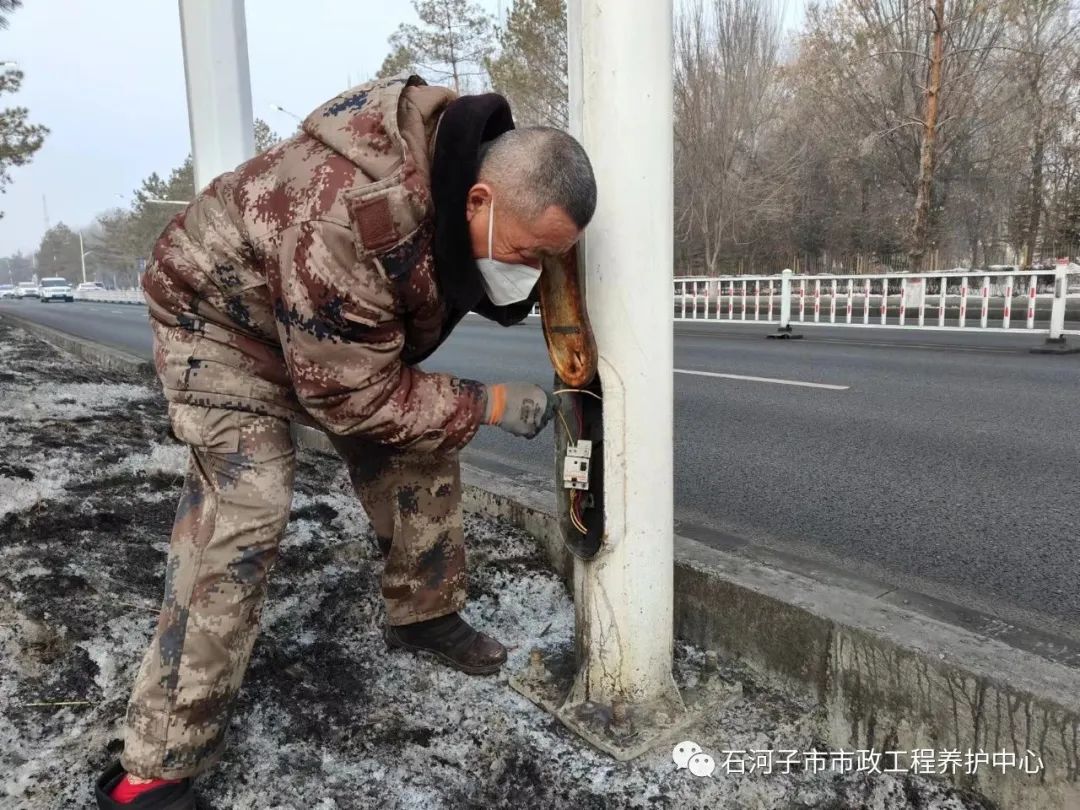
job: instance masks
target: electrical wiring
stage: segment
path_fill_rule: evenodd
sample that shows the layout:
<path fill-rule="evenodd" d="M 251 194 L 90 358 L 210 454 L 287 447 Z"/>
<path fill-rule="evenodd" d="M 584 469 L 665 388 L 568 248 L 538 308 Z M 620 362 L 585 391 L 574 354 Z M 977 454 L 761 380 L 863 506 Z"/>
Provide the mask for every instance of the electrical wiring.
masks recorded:
<path fill-rule="evenodd" d="M 574 440 L 573 438 L 568 424 L 560 409 L 556 407 L 556 412 L 562 422 L 565 431 L 568 439 L 568 441 Z"/>
<path fill-rule="evenodd" d="M 572 524 L 581 535 L 587 535 L 587 529 L 584 525 L 584 521 L 579 511 L 579 490 L 569 489 L 569 517 Z M 567 443 L 576 442 L 578 437 L 583 433 L 583 417 L 580 409 L 575 407 L 575 413 L 577 417 L 578 430 L 577 437 L 573 434 L 565 417 L 559 407 L 555 409 L 566 431 Z M 570 393 L 581 393 L 575 389 L 564 389 L 553 393 L 557 394 Z"/>
<path fill-rule="evenodd" d="M 574 489 L 574 494 L 571 500 L 571 512 L 576 526 L 581 534 L 585 535 L 587 532 L 584 523 L 584 518 L 580 511 L 581 492 Z M 584 421 L 583 410 L 579 407 L 575 407 L 575 414 L 577 417 L 578 434 L 579 439 L 584 433 Z"/>
<path fill-rule="evenodd" d="M 602 401 L 602 397 L 594 392 L 586 389 L 560 389 L 553 392 L 555 395 L 561 394 L 572 393 L 587 394 L 597 399 Z"/>
<path fill-rule="evenodd" d="M 576 491 L 573 491 L 570 499 L 571 503 L 570 517 L 570 521 L 580 534 L 585 535 L 587 534 L 587 530 L 576 513 Z"/>

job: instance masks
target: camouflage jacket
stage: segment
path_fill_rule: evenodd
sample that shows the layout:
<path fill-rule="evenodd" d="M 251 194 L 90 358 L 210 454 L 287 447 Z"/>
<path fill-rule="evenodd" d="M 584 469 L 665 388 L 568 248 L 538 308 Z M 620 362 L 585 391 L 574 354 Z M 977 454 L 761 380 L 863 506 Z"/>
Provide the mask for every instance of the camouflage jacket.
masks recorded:
<path fill-rule="evenodd" d="M 142 282 L 155 336 L 155 365 L 170 401 L 246 410 L 316 423 L 337 434 L 358 435 L 386 444 L 418 450 L 454 449 L 469 442 L 482 419 L 485 391 L 479 383 L 413 369 L 409 363 L 430 353 L 442 338 L 445 308 L 436 283 L 431 245 L 434 219 L 430 188 L 430 150 L 439 115 L 454 96 L 448 89 L 425 86 L 420 79 L 400 77 L 359 86 L 333 99 L 308 116 L 298 134 L 214 180 L 161 234 Z"/>

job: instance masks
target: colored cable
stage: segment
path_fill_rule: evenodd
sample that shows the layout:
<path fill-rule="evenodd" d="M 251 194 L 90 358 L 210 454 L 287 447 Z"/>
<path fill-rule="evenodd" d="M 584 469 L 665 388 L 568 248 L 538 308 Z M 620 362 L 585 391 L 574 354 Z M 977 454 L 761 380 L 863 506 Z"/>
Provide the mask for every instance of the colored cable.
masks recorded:
<path fill-rule="evenodd" d="M 594 392 L 586 389 L 562 389 L 552 392 L 557 395 L 560 394 L 572 393 L 587 394 L 597 399 L 602 401 L 602 397 Z"/>

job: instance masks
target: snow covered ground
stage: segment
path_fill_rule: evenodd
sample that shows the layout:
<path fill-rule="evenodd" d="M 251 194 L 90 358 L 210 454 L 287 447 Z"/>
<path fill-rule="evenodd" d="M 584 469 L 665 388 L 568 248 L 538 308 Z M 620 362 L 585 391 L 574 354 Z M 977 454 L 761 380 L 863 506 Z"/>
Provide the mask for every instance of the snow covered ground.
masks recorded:
<path fill-rule="evenodd" d="M 197 782 L 206 809 L 387 808 L 977 808 L 983 805 L 932 782 L 910 776 L 793 772 L 695 776 L 673 764 L 670 746 L 624 765 L 592 750 L 507 686 L 507 673 L 524 667 L 531 649 L 566 645 L 573 634 L 573 609 L 565 590 L 526 535 L 498 523 L 467 517 L 471 576 L 468 618 L 512 646 L 508 668 L 495 677 L 477 679 L 386 648 L 380 637 L 379 556 L 365 516 L 351 495 L 338 462 L 306 454 L 301 459 L 293 516 L 273 578 L 260 637 L 230 728 L 228 752 L 220 765 Z M 186 452 L 167 438 L 163 404 L 155 390 L 76 363 L 0 321 L 0 808 L 88 808 L 92 778 L 119 751 L 121 722 L 131 681 L 153 626 L 169 529 Z M 724 749 L 829 749 L 820 737 L 821 716 L 812 705 L 776 690 L 733 662 L 721 662 L 720 676 L 742 686 L 742 697 L 685 733 L 719 760 Z M 678 644 L 676 678 L 682 686 L 695 683 L 704 653 Z"/>

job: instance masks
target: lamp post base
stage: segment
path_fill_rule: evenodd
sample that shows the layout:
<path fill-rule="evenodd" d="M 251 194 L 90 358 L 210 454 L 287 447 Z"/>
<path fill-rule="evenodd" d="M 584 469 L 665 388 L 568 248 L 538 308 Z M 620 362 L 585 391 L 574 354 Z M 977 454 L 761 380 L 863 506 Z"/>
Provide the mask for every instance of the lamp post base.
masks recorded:
<path fill-rule="evenodd" d="M 575 698 L 576 663 L 572 643 L 553 650 L 532 650 L 528 666 L 508 679 L 512 688 L 554 716 L 565 726 L 594 747 L 621 761 L 631 760 L 664 743 L 678 743 L 687 728 L 706 715 L 739 698 L 742 693 L 741 685 L 723 680 L 708 663 L 694 685 L 672 690 L 672 694 L 651 701 L 634 703 L 616 700 L 609 704 Z"/>
<path fill-rule="evenodd" d="M 1059 338 L 1047 338 L 1043 346 L 1037 347 L 1030 349 L 1030 353 L 1037 354 L 1063 355 L 1080 353 L 1080 346 L 1068 346 L 1065 337 L 1063 336 Z"/>
<path fill-rule="evenodd" d="M 805 336 L 801 334 L 794 334 L 791 325 L 778 328 L 777 333 L 766 335 L 767 339 L 801 339 Z"/>

